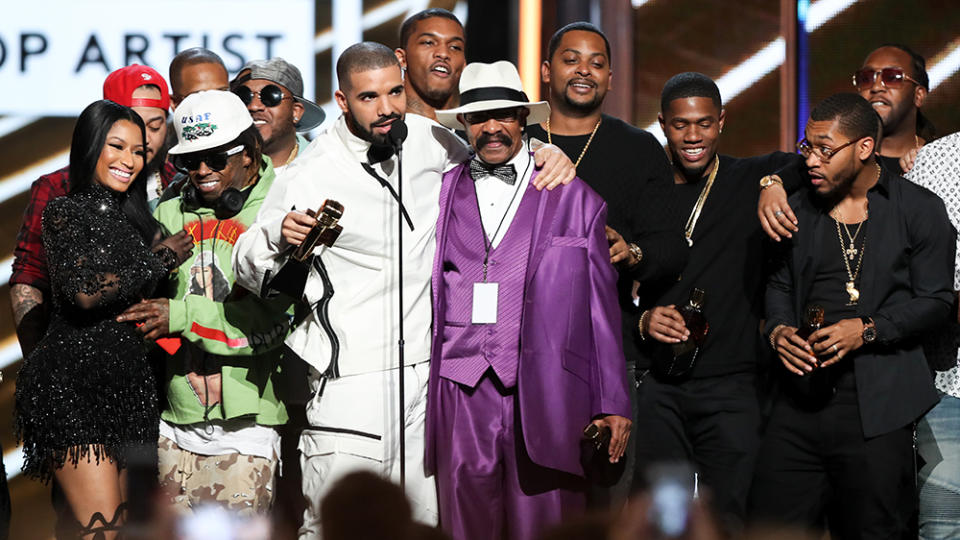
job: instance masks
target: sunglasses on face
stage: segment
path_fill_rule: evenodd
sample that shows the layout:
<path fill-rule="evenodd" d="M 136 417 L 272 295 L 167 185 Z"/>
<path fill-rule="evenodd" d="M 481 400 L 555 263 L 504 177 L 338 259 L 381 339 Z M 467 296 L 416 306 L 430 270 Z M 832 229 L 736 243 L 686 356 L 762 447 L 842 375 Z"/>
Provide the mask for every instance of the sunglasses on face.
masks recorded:
<path fill-rule="evenodd" d="M 862 69 L 854 73 L 852 80 L 855 87 L 860 91 L 871 88 L 879 78 L 881 86 L 894 88 L 899 87 L 906 81 L 919 85 L 917 81 L 905 74 L 903 70 L 899 68 L 888 67 L 878 70 Z"/>
<path fill-rule="evenodd" d="M 206 163 L 207 167 L 214 171 L 220 171 L 226 168 L 228 158 L 240 152 L 244 149 L 244 145 L 239 145 L 224 151 L 207 153 L 199 153 L 183 154 L 175 156 L 173 162 L 175 167 L 182 172 L 186 173 L 192 171 L 198 170 L 201 163 Z"/>
<path fill-rule="evenodd" d="M 245 106 L 249 106 L 252 101 L 256 95 L 263 105 L 267 107 L 274 107 L 278 105 L 285 99 L 290 99 L 292 96 L 285 96 L 282 89 L 276 85 L 270 84 L 263 87 L 260 91 L 256 92 L 245 86 L 240 86 L 232 90 L 241 100 Z"/>
<path fill-rule="evenodd" d="M 859 141 L 861 139 L 854 139 L 833 149 L 822 146 L 815 146 L 809 142 L 805 137 L 795 145 L 798 151 L 806 160 L 812 155 L 816 155 L 822 163 L 829 163 L 830 159 L 843 149 Z"/>
<path fill-rule="evenodd" d="M 511 123 L 517 121 L 520 115 L 520 108 L 508 108 L 506 109 L 499 109 L 487 111 L 470 112 L 464 114 L 464 120 L 469 124 L 481 124 L 486 122 L 491 119 L 501 122 Z"/>

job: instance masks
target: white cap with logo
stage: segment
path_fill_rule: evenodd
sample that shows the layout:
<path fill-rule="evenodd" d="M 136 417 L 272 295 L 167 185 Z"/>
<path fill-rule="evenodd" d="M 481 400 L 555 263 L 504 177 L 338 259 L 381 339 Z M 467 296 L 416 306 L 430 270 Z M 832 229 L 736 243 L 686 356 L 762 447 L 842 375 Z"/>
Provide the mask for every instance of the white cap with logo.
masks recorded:
<path fill-rule="evenodd" d="M 167 152 L 172 155 L 191 153 L 223 146 L 235 140 L 244 130 L 253 125 L 253 121 L 247 109 L 238 96 L 229 91 L 209 90 L 195 93 L 186 97 L 175 110 L 173 114 L 173 121 L 179 143 Z"/>

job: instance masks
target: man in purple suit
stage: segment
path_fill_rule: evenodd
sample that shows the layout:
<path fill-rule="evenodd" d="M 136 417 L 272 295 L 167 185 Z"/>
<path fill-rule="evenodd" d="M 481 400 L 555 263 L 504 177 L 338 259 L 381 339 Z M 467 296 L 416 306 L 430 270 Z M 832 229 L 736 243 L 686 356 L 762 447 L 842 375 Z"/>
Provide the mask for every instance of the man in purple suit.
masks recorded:
<path fill-rule="evenodd" d="M 427 410 L 427 466 L 437 477 L 442 527 L 458 539 L 530 539 L 585 506 L 585 483 L 580 451 L 583 430 L 591 422 L 610 429 L 609 460 L 616 463 L 624 453 L 631 423 L 615 286 L 616 272 L 610 263 L 605 228 L 607 209 L 602 199 L 580 180 L 550 192 L 538 192 L 530 182 L 536 174 L 522 132 L 525 125 L 545 120 L 550 112 L 547 102 L 530 103 L 523 91 L 516 68 L 508 62 L 469 64 L 460 80 L 461 107 L 437 112 L 439 122 L 450 128 L 465 130 L 477 156 L 444 174 L 433 275 L 434 325 Z"/>

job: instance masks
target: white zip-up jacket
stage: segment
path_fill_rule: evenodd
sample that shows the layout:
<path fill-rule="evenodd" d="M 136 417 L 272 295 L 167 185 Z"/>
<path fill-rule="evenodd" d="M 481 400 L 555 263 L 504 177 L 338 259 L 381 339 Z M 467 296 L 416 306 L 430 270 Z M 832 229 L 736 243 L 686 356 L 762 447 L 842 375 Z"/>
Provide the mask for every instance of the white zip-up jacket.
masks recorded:
<path fill-rule="evenodd" d="M 286 340 L 287 346 L 320 373 L 332 377 L 386 370 L 398 367 L 398 231 L 399 205 L 389 191 L 362 168 L 371 144 L 351 134 L 342 115 L 331 129 L 321 135 L 278 178 L 266 198 L 255 223 L 238 239 L 232 255 L 236 282 L 260 295 L 265 280 L 277 273 L 292 248 L 281 237 L 281 223 L 292 208 L 318 210 L 327 198 L 343 204 L 342 232 L 332 248 L 321 246 L 315 249 L 316 261 L 310 272 L 303 295 L 311 312 Z M 403 144 L 403 203 L 413 223 L 413 230 L 403 223 L 403 253 L 405 365 L 412 365 L 429 360 L 431 323 L 430 280 L 434 254 L 439 191 L 443 172 L 469 158 L 469 150 L 456 135 L 430 119 L 409 113 L 406 117 L 408 136 Z M 397 189 L 397 160 L 395 156 L 373 166 L 376 172 Z"/>

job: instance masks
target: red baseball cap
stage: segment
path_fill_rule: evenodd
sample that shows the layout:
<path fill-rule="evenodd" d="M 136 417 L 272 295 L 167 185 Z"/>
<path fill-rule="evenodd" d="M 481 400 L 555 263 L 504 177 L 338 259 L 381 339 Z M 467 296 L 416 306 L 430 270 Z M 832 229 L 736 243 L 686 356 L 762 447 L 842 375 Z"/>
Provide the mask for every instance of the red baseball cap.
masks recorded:
<path fill-rule="evenodd" d="M 110 100 L 127 107 L 156 107 L 168 112 L 170 104 L 169 90 L 165 79 L 155 70 L 147 66 L 135 64 L 115 70 L 106 77 L 103 86 L 103 98 Z M 133 92 L 138 88 L 146 85 L 158 86 L 161 94 L 160 99 L 133 98 Z"/>

